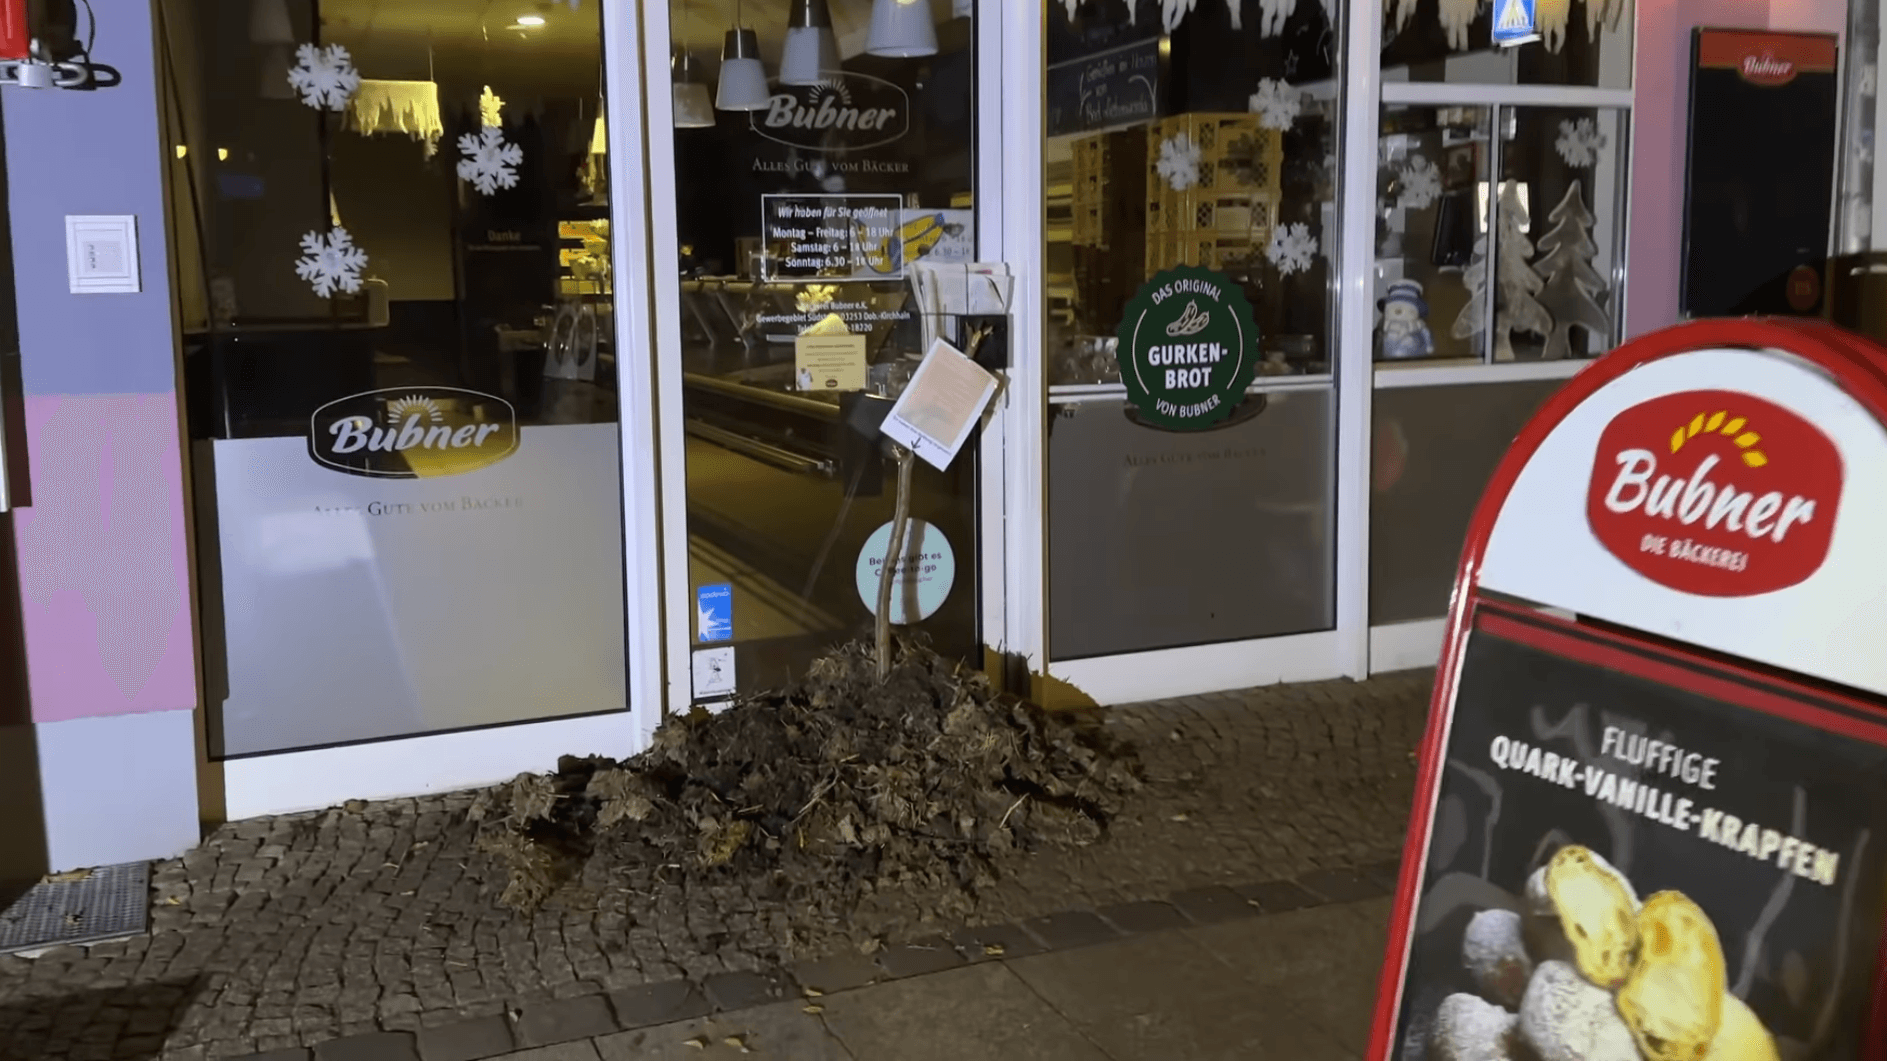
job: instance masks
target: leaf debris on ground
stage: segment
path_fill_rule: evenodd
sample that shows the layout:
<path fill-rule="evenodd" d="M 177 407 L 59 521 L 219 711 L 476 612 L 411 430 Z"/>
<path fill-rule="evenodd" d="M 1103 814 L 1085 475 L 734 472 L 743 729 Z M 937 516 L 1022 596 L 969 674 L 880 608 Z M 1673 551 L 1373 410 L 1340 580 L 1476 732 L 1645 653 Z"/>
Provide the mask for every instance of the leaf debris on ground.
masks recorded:
<path fill-rule="evenodd" d="M 904 927 L 860 916 L 869 895 L 916 887 L 943 897 L 931 916 L 947 920 L 969 915 L 977 892 L 996 881 L 1006 861 L 1042 847 L 1094 844 L 1142 781 L 1137 755 L 1107 736 L 1092 715 L 1048 712 L 994 692 L 985 677 L 915 644 L 900 645 L 893 673 L 880 684 L 869 644 L 853 642 L 814 662 L 804 680 L 781 692 L 745 699 L 722 713 L 672 718 L 657 730 L 651 748 L 629 760 L 565 757 L 554 775 L 525 775 L 481 794 L 472 809 L 481 847 L 507 874 L 501 901 L 522 912 L 534 911 L 601 861 L 611 880 L 634 880 L 636 890 L 700 889 L 739 879 L 765 901 L 767 927 L 784 957 L 846 939 L 867 953 Z"/>

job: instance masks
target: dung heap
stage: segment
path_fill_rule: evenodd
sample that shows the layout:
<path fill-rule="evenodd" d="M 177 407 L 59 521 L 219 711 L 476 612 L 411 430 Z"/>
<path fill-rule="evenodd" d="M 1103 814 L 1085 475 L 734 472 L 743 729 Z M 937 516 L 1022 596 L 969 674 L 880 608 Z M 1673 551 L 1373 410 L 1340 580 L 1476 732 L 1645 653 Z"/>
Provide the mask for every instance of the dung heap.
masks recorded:
<path fill-rule="evenodd" d="M 627 761 L 565 757 L 555 775 L 525 775 L 483 794 L 470 813 L 480 824 L 479 847 L 499 860 L 509 875 L 501 901 L 522 912 L 536 909 L 594 860 L 666 888 L 684 889 L 737 878 L 787 915 L 777 921 L 780 951 L 787 955 L 844 936 L 865 947 L 894 927 L 857 917 L 867 895 L 910 888 L 937 897 L 930 912 L 939 919 L 968 916 L 977 891 L 995 880 L 1005 861 L 1045 845 L 1084 845 L 1100 840 L 1126 796 L 1141 786 L 1138 759 L 1086 716 L 1046 713 L 993 692 L 983 675 L 964 670 L 920 646 L 901 645 L 891 677 L 877 681 L 870 645 L 857 642 L 816 661 L 802 682 L 782 692 L 746 700 L 717 715 L 671 719 L 658 730 L 651 748 Z"/>

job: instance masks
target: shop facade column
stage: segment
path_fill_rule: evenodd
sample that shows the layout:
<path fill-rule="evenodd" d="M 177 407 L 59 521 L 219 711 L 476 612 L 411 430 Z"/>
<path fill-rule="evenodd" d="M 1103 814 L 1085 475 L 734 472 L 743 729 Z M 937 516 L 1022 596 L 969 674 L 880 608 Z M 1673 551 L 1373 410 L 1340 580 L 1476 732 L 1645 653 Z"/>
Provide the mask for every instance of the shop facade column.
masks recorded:
<path fill-rule="evenodd" d="M 143 4 L 100 4 L 93 55 L 123 77 L 118 85 L 88 92 L 10 88 L 1 94 L 21 359 L 20 390 L 27 458 L 13 511 L 0 518 L 9 539 L 18 633 L 3 649 L 23 663 L 21 679 L 1 690 L 0 745 L 13 799 L 37 798 L 38 837 L 24 821 L 6 851 L 6 876 L 76 868 L 176 856 L 199 840 L 197 670 L 186 532 L 171 296 L 165 229 L 151 7 Z M 127 294 L 71 295 L 65 261 L 67 215 L 129 215 L 135 217 L 141 290 Z"/>

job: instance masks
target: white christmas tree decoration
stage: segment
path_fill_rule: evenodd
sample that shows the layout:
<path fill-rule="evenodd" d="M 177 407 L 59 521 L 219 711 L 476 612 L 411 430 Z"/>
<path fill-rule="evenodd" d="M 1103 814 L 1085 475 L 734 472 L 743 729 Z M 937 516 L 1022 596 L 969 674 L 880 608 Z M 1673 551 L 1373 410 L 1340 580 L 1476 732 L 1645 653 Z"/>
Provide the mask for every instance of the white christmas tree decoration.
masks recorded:
<path fill-rule="evenodd" d="M 1308 225 L 1303 223 L 1290 223 L 1278 227 L 1274 232 L 1265 252 L 1267 258 L 1284 277 L 1309 269 L 1320 250 L 1318 239 L 1310 233 Z"/>
<path fill-rule="evenodd" d="M 1179 133 L 1162 141 L 1155 170 L 1173 190 L 1182 191 L 1200 183 L 1202 156 L 1201 148 L 1185 133 Z"/>
<path fill-rule="evenodd" d="M 1407 164 L 1397 171 L 1397 180 L 1399 187 L 1398 206 L 1405 210 L 1423 210 L 1434 204 L 1440 196 L 1442 190 L 1440 170 L 1427 157 L 1419 154 L 1411 156 Z"/>
<path fill-rule="evenodd" d="M 1504 186 L 1498 202 L 1497 257 L 1495 276 L 1498 283 L 1493 361 L 1514 361 L 1511 334 L 1517 331 L 1548 335 L 1554 324 L 1546 309 L 1534 298 L 1545 285 L 1528 262 L 1535 249 L 1525 234 L 1529 224 L 1526 209 L 1520 202 L 1516 184 Z M 1473 260 L 1463 276 L 1471 297 L 1450 329 L 1455 338 L 1464 339 L 1483 331 L 1488 287 L 1487 239 L 1478 239 Z"/>
<path fill-rule="evenodd" d="M 1249 97 L 1249 110 L 1260 115 L 1259 122 L 1262 127 L 1275 130 L 1289 129 L 1301 112 L 1301 93 L 1281 79 L 1266 78 L 1259 80 L 1256 91 Z"/>
<path fill-rule="evenodd" d="M 1537 241 L 1540 257 L 1531 267 L 1545 281 L 1536 298 L 1552 319 L 1542 358 L 1549 360 L 1571 357 L 1571 328 L 1580 327 L 1602 343 L 1609 336 L 1612 326 L 1610 317 L 1594 298 L 1608 289 L 1604 279 L 1590 264 L 1598 252 L 1590 234 L 1594 219 L 1582 200 L 1580 182 L 1574 181 L 1560 203 L 1547 216 L 1554 227 Z"/>
<path fill-rule="evenodd" d="M 463 157 L 456 167 L 460 179 L 470 182 L 481 195 L 491 196 L 500 188 L 510 189 L 518 183 L 516 167 L 524 159 L 521 147 L 506 141 L 502 127 L 486 126 L 477 135 L 467 134 L 459 137 L 458 146 Z"/>
<path fill-rule="evenodd" d="M 360 77 L 352 64 L 349 52 L 342 45 L 332 44 L 321 48 L 304 43 L 297 48 L 297 64 L 287 72 L 288 83 L 300 94 L 302 102 L 310 108 L 343 111 L 349 99 L 359 89 Z"/>
<path fill-rule="evenodd" d="M 350 234 L 344 228 L 334 227 L 325 234 L 318 231 L 307 232 L 299 242 L 303 255 L 294 263 L 298 277 L 311 284 L 315 295 L 321 298 L 329 298 L 338 290 L 352 295 L 362 289 L 361 272 L 368 260 L 367 254 L 355 245 Z"/>
<path fill-rule="evenodd" d="M 1595 121 L 1591 118 L 1582 118 L 1575 120 L 1562 120 L 1559 125 L 1559 134 L 1554 148 L 1568 166 L 1575 168 L 1589 168 L 1595 164 L 1601 151 L 1607 146 L 1608 140 L 1597 128 Z"/>

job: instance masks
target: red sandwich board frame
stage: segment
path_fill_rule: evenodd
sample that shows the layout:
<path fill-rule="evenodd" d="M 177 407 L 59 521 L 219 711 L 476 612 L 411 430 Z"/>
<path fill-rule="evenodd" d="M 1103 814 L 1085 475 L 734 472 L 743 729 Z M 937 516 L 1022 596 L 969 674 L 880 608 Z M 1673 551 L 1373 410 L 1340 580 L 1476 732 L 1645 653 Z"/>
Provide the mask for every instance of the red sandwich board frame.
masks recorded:
<path fill-rule="evenodd" d="M 1574 376 L 1527 424 L 1497 469 L 1468 528 L 1425 733 L 1368 1061 L 1429 1061 L 1442 1003 L 1483 1012 L 1515 1039 L 1544 1034 L 1528 1002 L 1565 986 L 1541 982 L 1576 977 L 1579 991 L 1621 990 L 1579 974 L 1569 949 L 1536 948 L 1536 925 L 1558 923 L 1525 886 L 1560 846 L 1576 843 L 1611 861 L 1640 901 L 1655 891 L 1682 891 L 1714 922 L 1728 1008 L 1742 1002 L 1792 1061 L 1887 1061 L 1887 535 L 1887 349 L 1816 321 L 1749 319 L 1686 324 L 1627 343 Z M 1526 926 L 1518 980 L 1479 973 L 1502 926 Z M 1592 1049 L 1591 1058 L 1642 1057 L 1619 1019 L 1626 1051 Z"/>
<path fill-rule="evenodd" d="M 27 0 L 0 0 L 0 60 L 19 60 L 28 57 L 30 49 L 30 32 L 28 21 Z"/>

